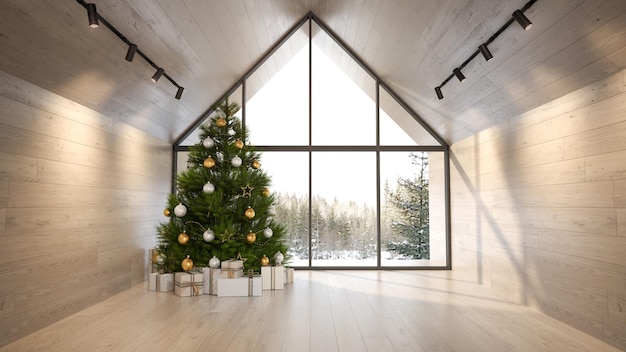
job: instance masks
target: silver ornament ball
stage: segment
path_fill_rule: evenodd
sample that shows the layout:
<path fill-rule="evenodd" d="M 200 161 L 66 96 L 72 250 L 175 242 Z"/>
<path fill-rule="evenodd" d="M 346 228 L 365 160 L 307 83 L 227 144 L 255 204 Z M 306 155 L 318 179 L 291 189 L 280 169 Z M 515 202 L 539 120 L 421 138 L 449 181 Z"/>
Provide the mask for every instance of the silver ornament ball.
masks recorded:
<path fill-rule="evenodd" d="M 208 137 L 204 139 L 202 143 L 205 148 L 210 148 L 214 146 L 214 140 L 210 137 Z"/>
<path fill-rule="evenodd" d="M 174 208 L 174 212 L 177 217 L 184 217 L 187 213 L 187 207 L 184 205 L 180 203 Z"/>
<path fill-rule="evenodd" d="M 215 187 L 212 183 L 208 182 L 203 186 L 203 192 L 209 194 L 214 192 L 215 191 Z"/>
<path fill-rule="evenodd" d="M 215 238 L 214 230 L 213 232 L 211 229 L 206 229 L 208 230 L 204 231 L 203 236 L 204 241 L 209 242 L 213 241 Z"/>
<path fill-rule="evenodd" d="M 220 263 L 221 263 L 219 259 L 215 256 L 214 256 L 209 260 L 208 264 L 210 268 L 216 269 L 220 267 Z"/>
<path fill-rule="evenodd" d="M 284 260 L 284 255 L 280 252 L 276 252 L 274 256 L 274 260 L 276 264 L 277 265 L 281 265 L 283 260 Z"/>

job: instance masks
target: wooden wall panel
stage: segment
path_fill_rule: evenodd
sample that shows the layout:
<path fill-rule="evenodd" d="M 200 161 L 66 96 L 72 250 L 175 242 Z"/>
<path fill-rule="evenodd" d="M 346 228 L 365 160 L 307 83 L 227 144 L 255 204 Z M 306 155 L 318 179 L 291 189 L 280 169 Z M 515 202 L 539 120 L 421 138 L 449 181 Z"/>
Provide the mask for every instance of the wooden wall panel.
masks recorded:
<path fill-rule="evenodd" d="M 144 281 L 147 276 L 147 251 L 156 241 L 156 226 L 164 219 L 162 212 L 169 191 L 171 163 L 171 145 L 47 91 L 20 80 L 4 72 L 0 72 L 0 214 L 0 342 L 1 346 Z"/>
<path fill-rule="evenodd" d="M 5 180 L 35 181 L 37 172 L 36 170 L 37 164 L 37 160 L 34 158 L 0 152 L 0 179 Z"/>
<path fill-rule="evenodd" d="M 612 181 L 599 181 L 573 184 L 538 186 L 534 187 L 515 188 L 506 190 L 495 190 L 495 206 L 532 206 L 569 207 L 578 204 L 583 204 L 587 207 L 612 207 L 615 205 L 613 187 Z"/>
<path fill-rule="evenodd" d="M 626 179 L 623 179 L 619 180 L 612 181 L 614 182 L 615 200 L 615 205 L 616 207 L 625 208 L 626 206 Z"/>
<path fill-rule="evenodd" d="M 8 201 L 8 181 L 0 181 L 0 236 L 5 235 L 6 213 L 6 208 Z"/>
<path fill-rule="evenodd" d="M 28 207 L 33 205 L 44 208 L 49 207 L 71 207 L 79 205 L 83 207 L 97 206 L 104 207 L 134 207 L 157 206 L 154 202 L 154 192 L 140 190 L 107 188 L 98 188 L 74 185 L 54 184 L 46 184 L 27 182 L 11 182 L 9 200 L 5 199 L 4 204 L 10 207 L 19 208 Z M 0 187 L 0 207 L 2 198 L 2 187 Z M 163 191 L 164 198 L 168 193 Z M 161 204 L 166 205 L 166 199 Z M 9 194 L 9 188 L 5 191 Z"/>
<path fill-rule="evenodd" d="M 4 208 L 7 206 L 8 202 L 8 181 L 0 181 L 0 208 Z"/>
<path fill-rule="evenodd" d="M 586 179 L 589 181 L 622 179 L 626 178 L 626 151 L 616 152 L 591 156 L 585 158 L 585 163 Z"/>
<path fill-rule="evenodd" d="M 59 143 L 58 139 L 47 136 L 34 132 L 10 126 L 11 125 L 0 124 L 0 129 L 2 129 L 4 137 L 0 142 L 0 150 L 6 153 L 28 156 L 32 156 L 50 159 L 57 160 L 59 156 Z M 19 116 L 15 116 L 16 120 L 21 118 Z"/>
<path fill-rule="evenodd" d="M 618 232 L 617 234 L 621 236 L 626 236 L 626 208 L 618 208 L 616 209 L 617 215 L 617 220 Z"/>
<path fill-rule="evenodd" d="M 454 267 L 466 279 L 479 281 L 497 297 L 532 306 L 572 326 L 622 349 L 626 349 L 624 302 L 626 295 L 626 168 L 626 95 L 624 89 L 624 71 L 598 82 L 523 115 L 512 118 L 492 132 L 487 131 L 467 139 L 452 146 L 452 219 Z"/>

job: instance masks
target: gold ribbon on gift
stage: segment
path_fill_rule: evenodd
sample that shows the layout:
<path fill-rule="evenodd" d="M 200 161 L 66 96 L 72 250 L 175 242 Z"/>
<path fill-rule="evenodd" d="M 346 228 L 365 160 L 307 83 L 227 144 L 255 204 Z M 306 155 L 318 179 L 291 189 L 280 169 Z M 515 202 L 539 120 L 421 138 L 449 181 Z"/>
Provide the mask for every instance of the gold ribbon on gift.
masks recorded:
<path fill-rule="evenodd" d="M 157 273 L 156 278 L 156 284 L 155 291 L 160 292 L 164 292 L 166 291 L 161 291 L 161 276 L 164 274 L 162 273 Z"/>
<path fill-rule="evenodd" d="M 254 273 L 252 269 L 249 269 L 248 272 L 248 277 L 249 281 L 248 286 L 248 296 L 253 296 L 253 281 Z"/>
<path fill-rule="evenodd" d="M 186 273 L 190 275 L 191 275 L 191 281 L 189 282 L 182 283 L 176 282 L 176 286 L 180 287 L 181 288 L 191 287 L 192 291 L 192 295 L 190 296 L 199 296 L 199 289 L 198 284 L 202 284 L 202 282 L 195 283 L 195 275 L 191 272 L 184 272 Z"/>

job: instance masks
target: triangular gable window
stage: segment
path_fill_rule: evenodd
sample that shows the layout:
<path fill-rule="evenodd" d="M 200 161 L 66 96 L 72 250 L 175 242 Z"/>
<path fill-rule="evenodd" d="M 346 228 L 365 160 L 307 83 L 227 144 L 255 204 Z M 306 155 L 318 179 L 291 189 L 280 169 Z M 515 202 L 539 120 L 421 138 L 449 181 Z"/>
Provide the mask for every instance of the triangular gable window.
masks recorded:
<path fill-rule="evenodd" d="M 237 102 L 242 106 L 240 117 L 251 133 L 247 141 L 263 152 L 262 167 L 273 179 L 272 193 L 280 200 L 277 216 L 288 228 L 292 266 L 314 268 L 368 268 L 391 267 L 414 268 L 450 268 L 450 258 L 448 148 L 440 137 L 398 98 L 396 94 L 334 36 L 332 32 L 314 14 L 307 14 L 266 56 L 221 98 Z M 178 172 L 185 168 L 187 147 L 200 142 L 197 129 L 211 114 L 210 110 L 178 140 L 174 147 Z"/>

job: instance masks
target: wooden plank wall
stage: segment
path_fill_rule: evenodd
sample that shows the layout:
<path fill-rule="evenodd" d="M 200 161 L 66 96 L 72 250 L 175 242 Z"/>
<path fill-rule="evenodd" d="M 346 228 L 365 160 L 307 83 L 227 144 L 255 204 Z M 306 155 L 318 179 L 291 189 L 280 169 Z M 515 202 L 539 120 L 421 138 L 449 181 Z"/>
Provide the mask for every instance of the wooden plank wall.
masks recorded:
<path fill-rule="evenodd" d="M 0 71 L 0 346 L 23 336 L 144 281 L 147 276 L 147 249 L 154 245 L 156 224 L 164 219 L 162 212 L 169 191 L 171 162 L 171 146 L 132 127 L 127 126 L 80 105 Z"/>
<path fill-rule="evenodd" d="M 625 88 L 626 70 L 611 76 L 455 144 L 451 148 L 451 180 L 453 251 L 453 267 L 458 275 L 481 283 L 497 297 L 536 307 L 547 314 L 612 345 L 626 350 L 626 95 Z"/>

